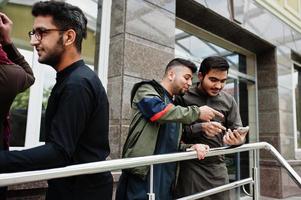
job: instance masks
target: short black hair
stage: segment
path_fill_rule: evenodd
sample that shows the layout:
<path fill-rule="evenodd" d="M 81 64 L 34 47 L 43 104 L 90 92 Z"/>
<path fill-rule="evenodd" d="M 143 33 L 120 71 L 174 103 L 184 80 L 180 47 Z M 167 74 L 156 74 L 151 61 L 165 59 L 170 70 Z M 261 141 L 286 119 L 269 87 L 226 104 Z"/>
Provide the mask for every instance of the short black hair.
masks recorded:
<path fill-rule="evenodd" d="M 41 16 L 52 16 L 53 20 L 53 22 L 59 29 L 64 30 L 73 29 L 76 33 L 75 45 L 79 53 L 80 51 L 81 53 L 82 43 L 82 39 L 87 37 L 87 19 L 84 14 L 82 10 L 80 8 L 64 2 L 50 1 L 41 1 L 34 4 L 32 10 L 32 14 L 34 17 Z"/>
<path fill-rule="evenodd" d="M 211 69 L 215 69 L 223 71 L 227 71 L 227 73 L 229 69 L 229 65 L 227 61 L 223 57 L 217 56 L 212 56 L 205 58 L 202 62 L 200 66 L 199 71 L 200 72 L 204 75 L 206 75 Z"/>
<path fill-rule="evenodd" d="M 180 58 L 174 58 L 174 59 L 170 61 L 167 65 L 165 69 L 165 73 L 166 75 L 167 71 L 173 67 L 178 66 L 184 66 L 189 68 L 190 70 L 191 68 L 192 73 L 194 73 L 198 70 L 197 69 L 196 65 L 192 62 L 188 60 Z"/>

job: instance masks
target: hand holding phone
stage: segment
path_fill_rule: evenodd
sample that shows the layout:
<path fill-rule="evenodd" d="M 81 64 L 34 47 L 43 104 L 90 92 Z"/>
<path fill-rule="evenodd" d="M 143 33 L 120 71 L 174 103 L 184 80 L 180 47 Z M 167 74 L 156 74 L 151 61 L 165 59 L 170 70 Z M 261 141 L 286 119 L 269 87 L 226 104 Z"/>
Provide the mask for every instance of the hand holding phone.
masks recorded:
<path fill-rule="evenodd" d="M 224 136 L 223 139 L 224 144 L 231 145 L 239 145 L 244 143 L 245 141 L 246 136 L 249 130 L 249 127 L 247 126 L 245 127 L 239 127 L 233 130 L 229 129 L 228 130 Z"/>

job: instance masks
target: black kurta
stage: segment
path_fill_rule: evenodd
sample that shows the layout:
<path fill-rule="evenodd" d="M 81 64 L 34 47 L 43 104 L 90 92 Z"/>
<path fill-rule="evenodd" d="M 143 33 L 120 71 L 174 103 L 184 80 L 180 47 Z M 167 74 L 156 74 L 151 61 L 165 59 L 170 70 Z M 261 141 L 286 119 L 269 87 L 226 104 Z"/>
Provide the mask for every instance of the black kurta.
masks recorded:
<path fill-rule="evenodd" d="M 178 184 L 176 190 L 177 197 L 181 197 L 197 193 L 228 183 L 229 181 L 227 170 L 224 160 L 224 156 L 207 157 L 203 160 L 188 160 L 180 163 L 180 171 L 178 179 Z M 177 104 L 184 106 L 188 106 L 193 105 L 202 106 L 206 105 L 224 114 L 224 119 L 216 118 L 212 121 L 217 121 L 227 128 L 233 129 L 242 126 L 240 115 L 238 111 L 238 107 L 233 97 L 230 95 L 222 91 L 216 96 L 212 97 L 203 93 L 196 87 L 191 89 L 182 97 L 177 97 Z M 223 134 L 219 134 L 214 137 L 209 137 L 202 131 L 193 133 L 184 128 L 182 139 L 184 143 L 193 144 L 200 143 L 209 145 L 211 148 L 223 146 Z M 225 192 L 221 193 L 204 198 L 204 200 L 229 200 L 229 192 Z"/>
<path fill-rule="evenodd" d="M 31 149 L 20 151 L 4 152 L 0 152 L 0 172 L 7 172 L 24 171 L 50 168 L 82 163 L 105 160 L 109 153 L 108 131 L 109 109 L 108 101 L 106 93 L 97 75 L 80 60 L 74 63 L 62 71 L 57 73 L 57 82 L 54 87 L 49 98 L 46 111 L 45 128 L 46 141 L 45 145 Z M 55 200 L 62 199 L 87 199 L 91 200 L 96 199 L 111 199 L 112 189 L 112 175 L 108 172 L 104 173 L 76 176 L 67 178 L 48 180 L 49 186 L 46 198 Z"/>

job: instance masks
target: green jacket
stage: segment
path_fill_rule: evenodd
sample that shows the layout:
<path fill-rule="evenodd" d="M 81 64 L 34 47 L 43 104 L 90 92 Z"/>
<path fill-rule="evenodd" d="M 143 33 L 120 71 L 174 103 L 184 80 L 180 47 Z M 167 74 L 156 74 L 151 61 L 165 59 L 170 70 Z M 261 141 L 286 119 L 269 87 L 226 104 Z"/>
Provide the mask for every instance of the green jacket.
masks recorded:
<path fill-rule="evenodd" d="M 122 156 L 123 158 L 136 157 L 144 156 L 153 155 L 155 150 L 159 130 L 162 124 L 169 122 L 178 122 L 186 124 L 189 124 L 199 119 L 200 112 L 198 106 L 192 106 L 184 107 L 171 105 L 168 100 L 164 94 L 165 90 L 159 83 L 154 80 L 150 81 L 143 81 L 134 85 L 131 95 L 131 100 L 132 110 L 131 121 L 129 129 L 128 136 L 124 145 Z M 156 97 L 166 104 L 166 106 L 164 110 L 156 114 L 152 118 L 148 119 L 144 116 L 136 104 L 145 98 L 152 98 Z M 136 175 L 145 178 L 149 170 L 149 166 L 138 167 L 129 169 L 126 171 Z M 180 127 L 179 132 L 178 145 L 180 142 L 182 128 Z"/>

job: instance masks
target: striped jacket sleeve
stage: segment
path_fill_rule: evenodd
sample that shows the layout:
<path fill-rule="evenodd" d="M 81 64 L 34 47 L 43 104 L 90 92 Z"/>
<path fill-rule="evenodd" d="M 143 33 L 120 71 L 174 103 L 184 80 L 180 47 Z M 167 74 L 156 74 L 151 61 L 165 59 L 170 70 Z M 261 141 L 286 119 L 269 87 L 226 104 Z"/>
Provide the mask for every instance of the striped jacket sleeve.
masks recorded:
<path fill-rule="evenodd" d="M 148 84 L 143 84 L 137 91 L 133 100 L 133 105 L 141 112 L 144 117 L 152 122 L 164 123 L 172 121 L 187 124 L 191 123 L 195 121 L 199 118 L 199 108 L 196 106 L 187 106 L 189 107 L 176 106 L 173 104 L 168 102 L 164 102 L 156 91 L 152 86 Z"/>

